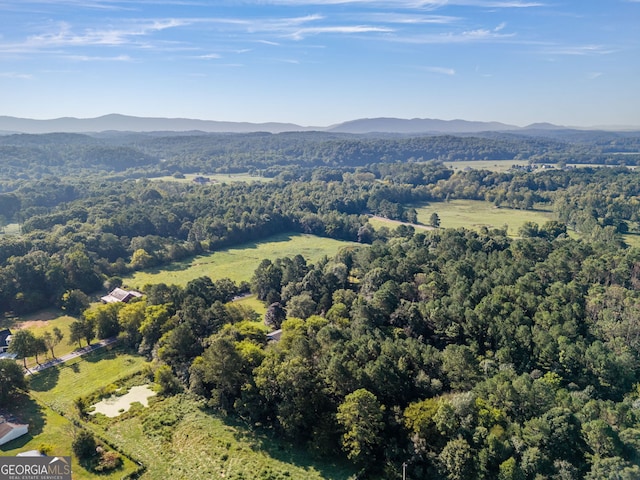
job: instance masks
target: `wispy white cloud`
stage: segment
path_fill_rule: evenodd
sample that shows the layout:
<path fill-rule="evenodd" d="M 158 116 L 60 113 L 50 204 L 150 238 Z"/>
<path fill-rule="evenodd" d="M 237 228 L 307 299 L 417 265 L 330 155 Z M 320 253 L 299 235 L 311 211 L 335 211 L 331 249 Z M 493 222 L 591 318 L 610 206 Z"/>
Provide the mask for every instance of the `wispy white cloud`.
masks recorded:
<path fill-rule="evenodd" d="M 196 58 L 207 60 L 211 60 L 220 59 L 221 57 L 221 55 L 216 53 L 209 53 L 211 54 L 206 54 L 197 56 Z"/>
<path fill-rule="evenodd" d="M 323 26 L 302 28 L 290 34 L 289 36 L 294 39 L 299 40 L 311 35 L 326 34 L 355 34 L 377 32 L 389 33 L 394 31 L 392 29 L 385 27 L 358 25 L 349 26 L 348 24 L 344 26 Z"/>
<path fill-rule="evenodd" d="M 603 72 L 590 72 L 587 76 L 588 79 L 592 80 L 600 77 L 604 75 Z"/>
<path fill-rule="evenodd" d="M 368 15 L 361 15 L 362 20 L 377 22 L 395 24 L 415 25 L 432 24 L 437 24 L 444 25 L 454 23 L 460 21 L 460 17 L 441 15 L 410 14 L 386 12 L 387 13 L 376 13 Z"/>
<path fill-rule="evenodd" d="M 298 6 L 321 5 L 362 5 L 381 6 L 391 8 L 426 8 L 433 9 L 441 7 L 454 5 L 493 8 L 523 8 L 540 7 L 546 5 L 541 2 L 514 0 L 385 0 L 387 1 L 379 0 L 270 0 L 268 3 L 280 5 Z"/>
<path fill-rule="evenodd" d="M 150 46 L 142 39 L 150 37 L 156 33 L 169 29 L 189 25 L 190 21 L 179 19 L 153 20 L 123 21 L 121 25 L 111 28 L 92 28 L 76 29 L 68 22 L 62 21 L 46 27 L 46 31 L 29 36 L 24 39 L 11 42 L 0 42 L 0 53 L 8 53 L 23 54 L 45 52 L 56 53 L 56 49 L 108 46 L 106 47 L 133 45 L 143 48 Z"/>
<path fill-rule="evenodd" d="M 75 55 L 64 55 L 64 58 L 74 61 L 85 62 L 132 62 L 133 58 L 128 55 L 108 56 L 97 56 Z"/>
<path fill-rule="evenodd" d="M 428 66 L 426 67 L 421 67 L 421 69 L 427 72 L 432 73 L 438 74 L 442 75 L 453 76 L 457 73 L 456 72 L 455 70 L 451 68 L 440 67 L 434 66 Z"/>
<path fill-rule="evenodd" d="M 548 46 L 541 49 L 539 53 L 551 55 L 569 55 L 575 56 L 598 55 L 605 55 L 615 53 L 616 50 L 600 45 L 558 45 L 554 46 Z"/>
<path fill-rule="evenodd" d="M 455 32 L 450 32 L 434 34 L 415 35 L 392 37 L 393 41 L 416 44 L 447 44 L 483 42 L 490 42 L 503 41 L 515 37 L 516 33 L 500 33 L 506 26 L 502 24 L 493 29 L 478 29 Z"/>
<path fill-rule="evenodd" d="M 138 24 L 109 29 L 96 29 L 90 28 L 78 33 L 74 32 L 70 24 L 62 21 L 53 31 L 29 37 L 24 44 L 25 47 L 42 48 L 47 48 L 65 46 L 85 46 L 94 45 L 117 46 L 131 43 L 134 38 L 147 36 L 166 29 L 188 25 L 188 21 L 174 19 L 146 21 Z"/>
<path fill-rule="evenodd" d="M 20 79 L 21 80 L 30 80 L 34 78 L 32 74 L 27 74 L 15 72 L 0 72 L 0 78 Z"/>

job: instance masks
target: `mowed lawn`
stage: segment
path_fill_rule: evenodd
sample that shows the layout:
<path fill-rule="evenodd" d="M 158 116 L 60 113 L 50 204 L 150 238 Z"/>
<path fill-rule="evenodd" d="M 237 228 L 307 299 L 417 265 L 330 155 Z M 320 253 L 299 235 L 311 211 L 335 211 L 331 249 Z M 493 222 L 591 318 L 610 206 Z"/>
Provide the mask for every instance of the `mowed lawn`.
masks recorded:
<path fill-rule="evenodd" d="M 280 258 L 301 254 L 308 262 L 313 263 L 325 256 L 332 257 L 343 247 L 357 244 L 312 235 L 293 233 L 285 233 L 270 237 L 264 241 L 258 242 L 253 242 L 199 256 L 156 269 L 138 272 L 131 276 L 124 278 L 124 282 L 128 287 L 141 289 L 144 285 L 163 283 L 184 286 L 191 280 L 203 276 L 207 276 L 214 280 L 220 279 L 225 277 L 237 282 L 250 281 L 256 268 L 263 259 L 273 260 Z"/>
<path fill-rule="evenodd" d="M 497 209 L 491 202 L 468 200 L 454 200 L 447 202 L 435 202 L 423 207 L 416 208 L 419 222 L 425 225 L 429 223 L 430 217 L 434 212 L 439 215 L 441 228 L 459 228 L 478 229 L 484 226 L 490 228 L 501 228 L 507 224 L 509 236 L 517 236 L 520 228 L 527 222 L 534 222 L 540 225 L 554 219 L 552 211 L 532 210 L 519 210 L 501 207 Z"/>
<path fill-rule="evenodd" d="M 57 367 L 53 367 L 36 374 L 30 378 L 30 386 L 33 396 L 43 403 L 50 406 L 58 411 L 70 412 L 74 410 L 73 402 L 78 396 L 87 394 L 113 383 L 117 380 L 128 377 L 142 370 L 146 362 L 144 357 L 127 353 L 118 346 L 101 348 L 92 353 L 70 361 Z"/>

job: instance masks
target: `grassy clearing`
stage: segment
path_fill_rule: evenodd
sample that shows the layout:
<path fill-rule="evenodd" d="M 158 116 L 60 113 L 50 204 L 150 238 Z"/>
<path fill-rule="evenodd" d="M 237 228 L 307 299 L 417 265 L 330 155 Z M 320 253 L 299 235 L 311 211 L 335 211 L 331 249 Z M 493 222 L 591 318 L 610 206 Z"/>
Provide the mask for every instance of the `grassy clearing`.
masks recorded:
<path fill-rule="evenodd" d="M 208 276 L 213 280 L 221 279 L 226 277 L 237 282 L 249 281 L 260 262 L 266 258 L 273 259 L 300 254 L 309 262 L 313 263 L 325 256 L 331 257 L 336 254 L 341 247 L 351 245 L 352 243 L 311 235 L 292 233 L 285 233 L 270 237 L 265 241 L 249 243 L 242 245 L 199 256 L 156 269 L 136 273 L 132 276 L 124 278 L 124 282 L 128 287 L 141 289 L 145 284 L 152 284 L 163 283 L 184 286 L 191 280 L 203 276 Z"/>
<path fill-rule="evenodd" d="M 550 211 L 532 210 L 518 210 L 506 208 L 497 208 L 491 203 L 483 201 L 465 200 L 453 200 L 449 202 L 435 202 L 423 207 L 416 208 L 418 215 L 418 220 L 422 223 L 427 224 L 432 213 L 436 212 L 440 218 L 442 228 L 458 228 L 463 227 L 471 229 L 478 229 L 484 226 L 491 228 L 500 228 L 507 224 L 509 236 L 517 236 L 519 228 L 526 222 L 530 221 L 541 224 L 553 219 L 553 215 Z"/>
<path fill-rule="evenodd" d="M 14 236 L 21 235 L 21 229 L 20 224 L 16 223 L 12 223 L 4 226 L 5 227 L 0 227 L 0 238 L 4 235 L 10 236 Z"/>
<path fill-rule="evenodd" d="M 285 444 L 276 439 L 247 430 L 244 426 L 227 421 L 201 408 L 196 401 L 186 396 L 182 395 L 152 403 L 149 409 L 134 417 L 115 422 L 108 427 L 107 434 L 111 440 L 121 445 L 148 466 L 142 478 L 146 480 L 159 480 L 169 478 L 188 478 L 193 480 L 226 479 L 289 479 L 298 480 L 331 479 L 336 480 L 352 478 L 353 471 L 349 467 L 329 462 L 314 462 L 307 452 L 293 445 Z M 159 421 L 150 422 L 151 418 Z"/>
<path fill-rule="evenodd" d="M 376 217 L 369 217 L 368 222 L 375 228 L 373 229 L 378 229 L 382 227 L 385 227 L 391 230 L 393 230 L 399 226 L 404 224 L 413 226 L 417 230 L 433 230 L 433 227 L 427 225 L 409 224 L 405 222 L 398 221 L 389 219 L 382 217 L 374 216 Z"/>
<path fill-rule="evenodd" d="M 514 165 L 525 166 L 530 163 L 526 160 L 479 160 L 477 161 L 466 161 L 442 162 L 448 167 L 457 171 L 469 168 L 474 169 L 481 169 L 499 172 L 503 172 L 509 170 Z"/>
<path fill-rule="evenodd" d="M 640 248 L 640 234 L 626 234 L 622 236 L 624 240 L 629 246 L 633 247 Z"/>
<path fill-rule="evenodd" d="M 233 302 L 235 304 L 244 306 L 249 308 L 259 314 L 262 319 L 266 312 L 267 308 L 262 301 L 258 300 L 254 294 L 249 296 L 243 297 Z"/>
<path fill-rule="evenodd" d="M 195 177 L 199 176 L 209 178 L 211 182 L 210 185 L 213 185 L 221 183 L 229 183 L 244 182 L 248 183 L 259 182 L 268 182 L 272 180 L 271 178 L 252 175 L 245 173 L 240 173 L 238 174 L 184 174 L 184 178 L 176 178 L 171 176 L 156 177 L 149 179 L 155 181 L 162 181 L 184 183 L 192 183 Z"/>

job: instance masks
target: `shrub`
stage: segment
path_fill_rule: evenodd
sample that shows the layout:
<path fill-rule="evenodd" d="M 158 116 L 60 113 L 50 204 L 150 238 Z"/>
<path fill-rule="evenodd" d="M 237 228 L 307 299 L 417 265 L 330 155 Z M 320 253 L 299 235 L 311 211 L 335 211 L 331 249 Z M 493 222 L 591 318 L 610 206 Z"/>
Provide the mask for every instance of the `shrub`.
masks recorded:
<path fill-rule="evenodd" d="M 107 472 L 119 468 L 122 464 L 122 460 L 119 454 L 113 451 L 108 451 L 104 450 L 101 454 L 98 464 L 94 467 L 94 471 L 99 472 Z"/>
<path fill-rule="evenodd" d="M 86 430 L 80 430 L 76 435 L 76 436 L 72 443 L 72 449 L 74 454 L 81 460 L 86 460 L 92 458 L 96 453 L 96 442 L 93 434 Z"/>

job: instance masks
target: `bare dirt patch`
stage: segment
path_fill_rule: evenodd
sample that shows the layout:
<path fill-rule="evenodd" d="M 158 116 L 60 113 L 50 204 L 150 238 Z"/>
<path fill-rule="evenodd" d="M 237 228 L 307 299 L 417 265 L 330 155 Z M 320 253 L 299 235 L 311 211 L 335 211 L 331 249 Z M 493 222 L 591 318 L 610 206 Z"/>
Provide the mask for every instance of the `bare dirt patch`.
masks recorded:
<path fill-rule="evenodd" d="M 15 328 L 18 329 L 23 329 L 35 327 L 43 327 L 47 325 L 49 321 L 50 320 L 30 320 L 28 321 L 24 321 L 17 323 Z"/>

